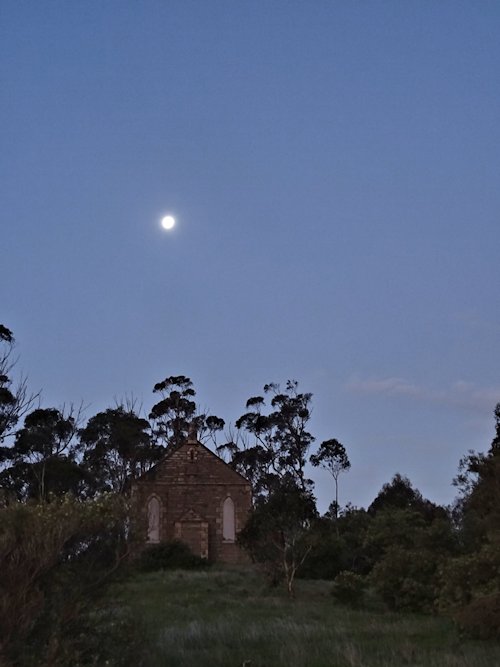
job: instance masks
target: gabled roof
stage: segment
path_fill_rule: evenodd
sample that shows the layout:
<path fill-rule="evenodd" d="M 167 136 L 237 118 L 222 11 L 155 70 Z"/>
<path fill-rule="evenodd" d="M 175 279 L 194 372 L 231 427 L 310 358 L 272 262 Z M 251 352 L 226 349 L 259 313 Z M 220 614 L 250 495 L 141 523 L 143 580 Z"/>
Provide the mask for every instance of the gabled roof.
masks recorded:
<path fill-rule="evenodd" d="M 203 457 L 205 465 L 216 469 L 219 468 L 224 470 L 224 474 L 232 477 L 231 481 L 227 483 L 250 486 L 250 482 L 215 453 L 198 440 L 194 438 L 190 435 L 182 444 L 174 448 L 170 447 L 167 451 L 163 458 L 158 461 L 153 467 L 134 480 L 134 484 L 142 480 L 146 481 L 149 478 L 155 478 L 158 471 L 168 465 L 171 458 L 176 454 L 185 451 L 186 453 L 193 448 L 195 452 L 200 449 L 203 453 Z M 197 471 L 203 479 L 203 472 L 200 473 L 199 463 L 197 459 Z"/>

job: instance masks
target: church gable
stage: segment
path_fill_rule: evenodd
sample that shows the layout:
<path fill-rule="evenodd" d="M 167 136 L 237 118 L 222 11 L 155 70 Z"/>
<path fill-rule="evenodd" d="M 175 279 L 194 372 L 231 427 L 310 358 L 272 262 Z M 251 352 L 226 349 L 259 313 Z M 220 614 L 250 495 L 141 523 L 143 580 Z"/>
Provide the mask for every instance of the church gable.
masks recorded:
<path fill-rule="evenodd" d="M 133 483 L 133 496 L 147 523 L 148 527 L 144 537 L 145 543 L 150 543 L 178 539 L 186 543 L 196 555 L 216 561 L 235 563 L 247 560 L 237 543 L 237 535 L 246 523 L 251 506 L 251 487 L 248 481 L 207 448 L 194 438 L 190 438 L 179 447 L 171 451 L 149 471 Z"/>
<path fill-rule="evenodd" d="M 219 457 L 199 442 L 187 441 L 175 450 L 171 451 L 149 471 L 139 479 L 153 479 L 157 482 L 170 484 L 183 483 L 197 478 L 200 483 L 209 484 L 213 483 L 236 484 L 248 485 L 249 483 L 244 477 L 234 470 Z"/>

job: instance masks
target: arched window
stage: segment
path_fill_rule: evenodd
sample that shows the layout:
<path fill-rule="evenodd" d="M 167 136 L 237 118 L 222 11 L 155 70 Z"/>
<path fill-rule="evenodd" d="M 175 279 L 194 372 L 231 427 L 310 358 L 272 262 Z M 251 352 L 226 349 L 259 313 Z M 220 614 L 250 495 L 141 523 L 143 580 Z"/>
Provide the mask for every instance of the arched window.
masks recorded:
<path fill-rule="evenodd" d="M 158 498 L 152 497 L 148 502 L 148 531 L 147 538 L 148 542 L 160 542 L 160 504 Z"/>
<path fill-rule="evenodd" d="M 228 496 L 223 503 L 223 541 L 235 542 L 235 511 L 234 504 L 233 500 Z"/>

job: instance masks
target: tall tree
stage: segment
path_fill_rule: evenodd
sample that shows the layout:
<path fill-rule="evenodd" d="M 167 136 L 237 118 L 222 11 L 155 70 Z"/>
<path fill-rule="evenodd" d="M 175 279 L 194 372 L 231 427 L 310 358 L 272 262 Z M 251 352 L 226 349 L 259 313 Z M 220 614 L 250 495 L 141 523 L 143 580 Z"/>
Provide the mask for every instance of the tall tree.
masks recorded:
<path fill-rule="evenodd" d="M 436 505 L 423 497 L 419 490 L 414 488 L 410 480 L 406 477 L 396 472 L 390 483 L 385 483 L 377 496 L 368 508 L 368 512 L 373 515 L 382 510 L 389 509 L 398 509 L 419 512 L 426 520 L 431 521 L 438 517 L 445 518 L 446 514 L 445 510 L 441 507 Z"/>
<path fill-rule="evenodd" d="M 51 494 L 59 495 L 71 491 L 76 493 L 84 475 L 76 461 L 76 446 L 74 439 L 78 424 L 78 415 L 72 408 L 64 415 L 64 411 L 53 408 L 44 409 L 38 408 L 25 417 L 23 427 L 17 431 L 13 446 L 3 451 L 6 466 L 0 474 L 0 483 L 4 489 L 13 493 L 21 500 L 30 499 L 47 500 Z"/>
<path fill-rule="evenodd" d="M 459 503 L 460 515 L 462 526 L 466 533 L 470 533 L 472 545 L 486 538 L 494 541 L 500 548 L 500 482 L 500 402 L 494 409 L 495 425 L 495 434 L 488 452 L 482 453 L 471 451 L 460 461 L 459 474 L 453 483 L 460 488 L 461 496 Z"/>
<path fill-rule="evenodd" d="M 469 451 L 460 461 L 458 474 L 454 482 L 460 491 L 453 510 L 456 532 L 459 538 L 460 554 L 448 562 L 443 570 L 439 602 L 440 607 L 454 612 L 462 628 L 475 638 L 499 637 L 500 571 L 500 402 L 494 408 L 495 434 L 487 453 Z"/>
<path fill-rule="evenodd" d="M 293 596 L 293 583 L 297 570 L 303 563 L 312 548 L 310 527 L 317 514 L 312 490 L 313 484 L 306 476 L 305 471 L 308 450 L 314 439 L 308 429 L 312 394 L 299 392 L 297 381 L 288 381 L 283 392 L 276 383 L 265 384 L 263 393 L 271 397 L 270 409 L 266 410 L 265 397 L 253 396 L 246 403 L 247 412 L 236 421 L 238 436 L 218 450 L 230 455 L 230 464 L 252 482 L 254 493 L 254 510 L 241 536 L 242 543 L 256 559 L 267 564 L 271 569 L 273 576 L 279 575 L 284 578 L 289 594 Z"/>
<path fill-rule="evenodd" d="M 267 498 L 258 502 L 248 521 L 239 536 L 240 543 L 245 547 L 256 561 L 266 564 L 273 581 L 283 577 L 288 594 L 293 598 L 295 576 L 313 548 L 315 536 L 310 529 L 312 523 L 317 517 L 315 500 L 311 492 L 298 487 L 292 479 L 288 478 L 271 492 Z"/>
<path fill-rule="evenodd" d="M 191 379 L 182 375 L 169 377 L 155 385 L 153 391 L 161 395 L 161 400 L 153 406 L 149 416 L 153 424 L 153 433 L 156 440 L 167 447 L 178 447 L 187 437 L 190 429 L 195 429 L 199 438 L 202 442 L 211 439 L 215 441 L 215 434 L 223 429 L 225 422 L 221 418 L 198 412 L 198 408 L 194 399 L 196 395 Z"/>
<path fill-rule="evenodd" d="M 11 375 L 16 362 L 13 356 L 15 341 L 13 332 L 0 323 L 0 444 L 13 432 L 20 418 L 32 408 L 39 394 L 29 394 L 27 386 L 27 380 L 22 376 L 14 388 Z M 0 447 L 0 464 L 4 454 L 9 454 Z"/>
<path fill-rule="evenodd" d="M 305 476 L 305 467 L 308 451 L 314 439 L 307 427 L 310 416 L 310 407 L 312 394 L 298 392 L 298 382 L 289 380 L 283 392 L 277 383 L 265 384 L 263 393 L 271 396 L 270 409 L 265 415 L 265 399 L 262 395 L 249 398 L 246 404 L 247 411 L 236 422 L 238 437 L 231 442 L 220 447 L 219 451 L 229 453 L 231 465 L 245 476 L 252 482 L 255 496 L 266 496 L 284 480 L 291 480 L 304 492 L 312 488 L 312 481 Z"/>
<path fill-rule="evenodd" d="M 89 493 L 108 491 L 122 493 L 128 489 L 130 480 L 147 471 L 164 453 L 164 448 L 153 442 L 150 433 L 150 425 L 148 421 L 138 416 L 132 409 L 120 405 L 115 408 L 103 411 L 90 418 L 86 426 L 79 431 L 80 445 L 83 455 L 82 465 L 88 473 L 89 485 Z"/>
<path fill-rule="evenodd" d="M 337 439 L 331 439 L 322 442 L 318 450 L 315 454 L 311 455 L 310 460 L 313 466 L 320 466 L 329 472 L 334 479 L 335 489 L 335 503 L 334 507 L 335 519 L 337 519 L 339 506 L 338 501 L 338 479 L 341 473 L 346 472 L 350 469 L 351 465 L 344 446 Z M 338 525 L 336 529 L 338 533 Z"/>

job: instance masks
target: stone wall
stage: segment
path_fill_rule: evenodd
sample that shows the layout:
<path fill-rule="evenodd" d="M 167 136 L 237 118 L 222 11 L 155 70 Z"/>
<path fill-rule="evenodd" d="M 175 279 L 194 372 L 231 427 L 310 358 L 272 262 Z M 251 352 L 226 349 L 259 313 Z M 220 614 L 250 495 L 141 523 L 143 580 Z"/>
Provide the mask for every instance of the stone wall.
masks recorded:
<path fill-rule="evenodd" d="M 235 542 L 223 539 L 223 503 L 229 496 L 234 504 L 235 526 L 236 535 L 243 527 L 251 507 L 251 487 L 249 483 L 212 452 L 197 441 L 188 441 L 169 454 L 153 468 L 134 483 L 133 496 L 147 523 L 147 509 L 150 498 L 157 497 L 160 503 L 160 513 L 159 540 L 163 541 L 177 538 L 187 543 L 195 554 L 213 561 L 232 563 L 247 562 L 247 558 Z"/>

